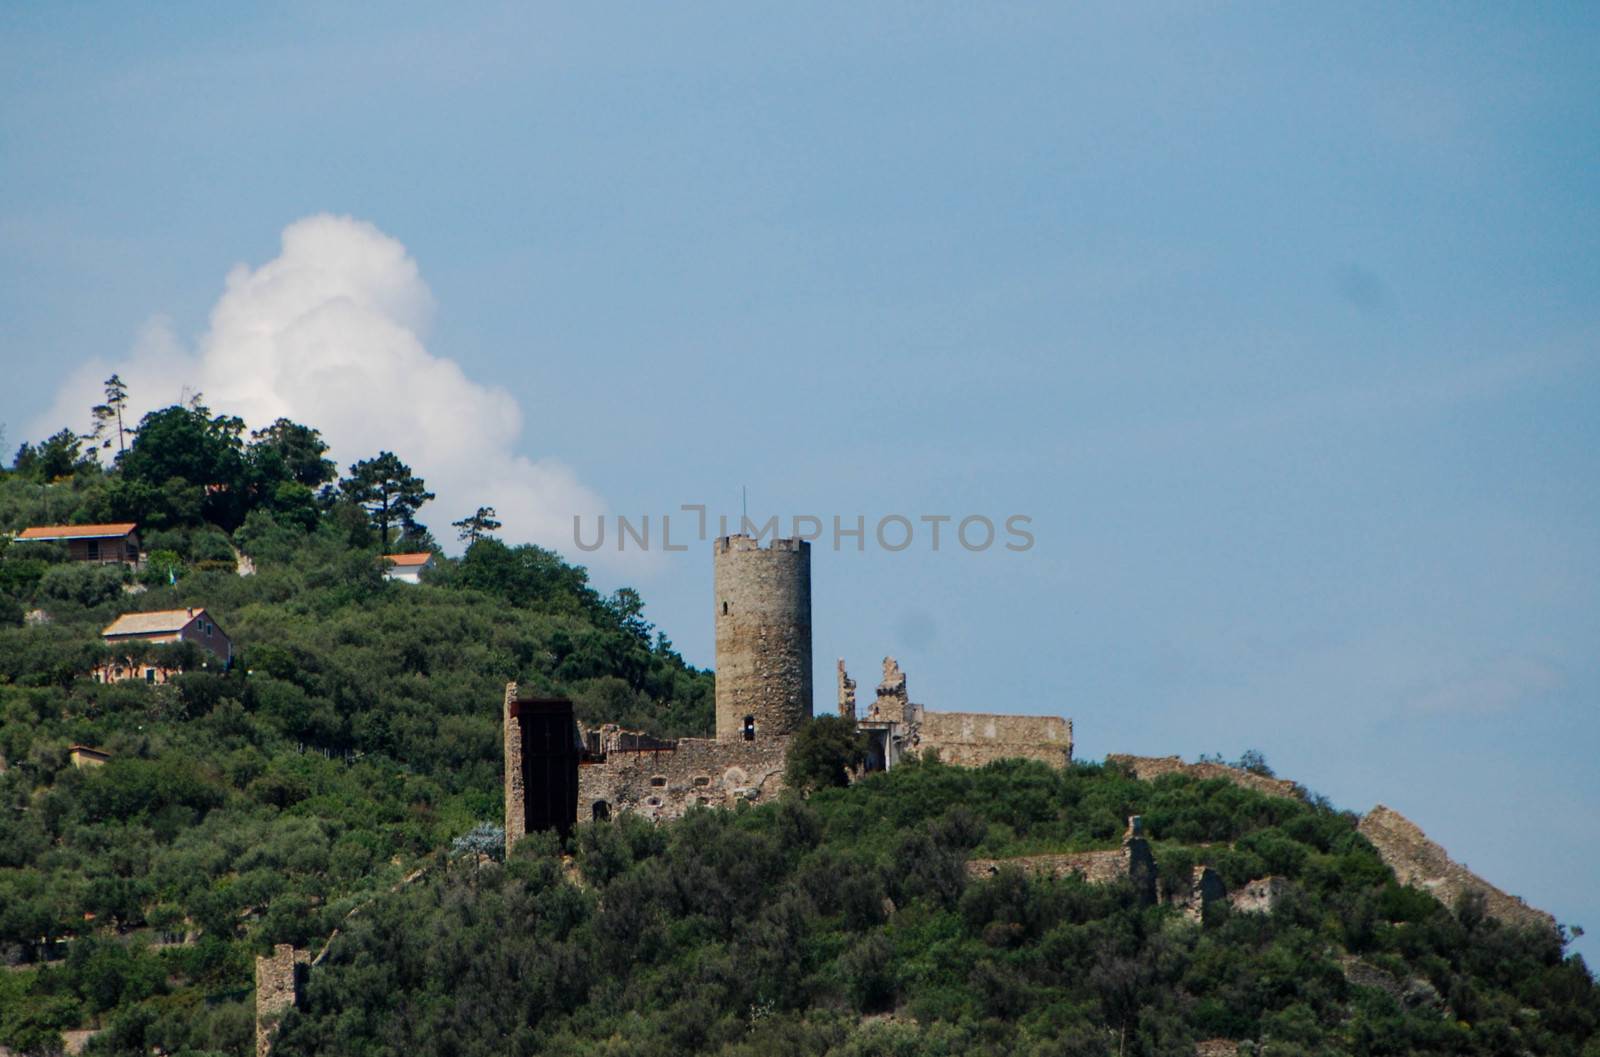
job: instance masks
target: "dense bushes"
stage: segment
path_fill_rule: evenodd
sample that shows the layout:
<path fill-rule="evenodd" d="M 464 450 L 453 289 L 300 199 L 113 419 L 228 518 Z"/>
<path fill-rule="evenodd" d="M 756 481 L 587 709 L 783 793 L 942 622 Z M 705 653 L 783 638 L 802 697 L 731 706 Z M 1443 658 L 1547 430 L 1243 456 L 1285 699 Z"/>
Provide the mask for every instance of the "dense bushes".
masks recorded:
<path fill-rule="evenodd" d="M 308 943 L 327 935 L 352 907 L 473 826 L 499 817 L 499 703 L 505 681 L 515 678 L 540 691 L 570 694 L 596 711 L 626 700 L 626 718 L 660 734 L 703 733 L 711 723 L 711 676 L 688 667 L 646 621 L 632 591 L 606 598 L 553 552 L 481 540 L 423 589 L 384 581 L 375 540 L 361 513 L 339 504 L 297 511 L 276 500 L 249 508 L 236 535 L 169 509 L 144 540 L 161 555 L 138 579 L 119 566 L 77 565 L 54 545 L 0 544 L 0 939 L 0 962 L 28 965 L 48 956 L 107 948 L 93 964 L 165 938 L 190 945 L 137 955 L 125 968 L 129 987 L 111 993 L 106 972 L 48 961 L 42 968 L 0 972 L 0 1046 L 45 1048 L 61 1028 L 101 1026 L 97 1049 L 248 1052 L 249 951 L 274 942 Z M 189 645 L 131 651 L 188 671 L 167 685 L 96 684 L 88 673 L 108 655 L 98 632 L 120 612 L 204 605 L 235 640 L 237 664 L 227 672 Z M 128 498 L 127 475 L 81 463 L 73 475 L 50 483 L 30 473 L 0 476 L 0 513 L 10 524 L 102 517 Z M 111 752 L 108 766 L 79 772 L 68 765 L 67 746 L 82 742 Z M 251 503 L 251 470 L 216 448 L 217 466 L 238 471 Z M 256 561 L 256 576 L 235 576 L 236 548 Z"/>
<path fill-rule="evenodd" d="M 1319 805 L 1269 799 L 1224 783 L 1175 776 L 1145 785 L 1097 766 L 1056 773 L 1036 764 L 1002 763 L 977 771 L 913 764 L 850 787 L 739 812 L 699 810 L 661 829 L 632 817 L 580 827 L 572 842 L 582 886 L 561 870 L 553 837 L 529 837 L 502 869 L 441 865 L 426 882 L 385 897 L 353 922 L 312 977 L 306 1010 L 289 1016 L 277 1053 L 624 1054 L 713 1053 L 1190 1054 L 1198 1038 L 1258 1039 L 1265 1053 L 1581 1053 L 1600 1013 L 1594 985 L 1579 960 L 1561 961 L 1557 941 L 1453 914 L 1420 891 L 1396 888 L 1348 818 Z M 973 850 L 1096 844 L 1094 816 L 1108 804 L 1153 820 L 1205 817 L 1208 832 L 1259 849 L 1286 868 L 1292 890 L 1274 915 L 1213 913 L 1204 925 L 1187 925 L 1168 907 L 1142 907 L 1132 886 L 1030 878 L 1013 869 L 974 883 L 961 867 Z M 1392 975 L 1397 995 L 1346 978 L 1343 919 L 1358 908 L 1379 906 L 1407 891 L 1401 919 L 1373 918 L 1365 963 Z M 1208 862 L 1227 848 L 1161 843 L 1163 853 Z M 1357 866 L 1349 876 L 1325 868 L 1331 860 Z"/>

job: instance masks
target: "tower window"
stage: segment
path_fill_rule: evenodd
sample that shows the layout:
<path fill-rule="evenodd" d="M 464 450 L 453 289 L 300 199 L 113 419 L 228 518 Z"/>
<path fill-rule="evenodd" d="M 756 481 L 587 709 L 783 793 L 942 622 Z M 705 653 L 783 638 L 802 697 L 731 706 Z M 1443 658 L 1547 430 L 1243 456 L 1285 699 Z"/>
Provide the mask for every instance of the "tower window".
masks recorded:
<path fill-rule="evenodd" d="M 729 605 L 727 601 L 722 602 L 722 615 L 729 615 Z"/>
<path fill-rule="evenodd" d="M 749 741 L 753 741 L 755 737 L 755 720 L 753 715 L 748 715 L 744 718 L 743 725 L 743 739 Z"/>

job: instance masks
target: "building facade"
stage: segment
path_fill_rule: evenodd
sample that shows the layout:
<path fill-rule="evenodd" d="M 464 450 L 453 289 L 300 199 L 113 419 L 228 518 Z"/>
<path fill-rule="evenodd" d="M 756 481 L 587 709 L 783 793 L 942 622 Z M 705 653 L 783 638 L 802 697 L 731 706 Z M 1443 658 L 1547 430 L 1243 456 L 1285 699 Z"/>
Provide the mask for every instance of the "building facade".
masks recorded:
<path fill-rule="evenodd" d="M 101 631 L 102 639 L 112 650 L 111 657 L 94 672 L 98 682 L 117 682 L 135 679 L 151 683 L 163 683 L 176 674 L 177 670 L 155 663 L 149 656 L 148 647 L 190 642 L 218 658 L 220 668 L 226 668 L 232 661 L 232 642 L 203 607 L 125 614 Z"/>

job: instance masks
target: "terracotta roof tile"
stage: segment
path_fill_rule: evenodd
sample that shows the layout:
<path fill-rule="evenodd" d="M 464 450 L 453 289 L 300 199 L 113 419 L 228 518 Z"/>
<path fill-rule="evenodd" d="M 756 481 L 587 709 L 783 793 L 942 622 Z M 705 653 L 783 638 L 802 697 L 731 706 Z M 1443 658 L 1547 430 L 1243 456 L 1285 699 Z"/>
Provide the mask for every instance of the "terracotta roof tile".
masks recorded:
<path fill-rule="evenodd" d="M 103 637 L 164 634 L 175 633 L 206 612 L 203 608 L 123 614 L 101 632 Z"/>
<path fill-rule="evenodd" d="M 137 528 L 137 523 L 112 523 L 114 524 L 38 526 L 27 528 L 15 538 L 22 540 L 50 540 L 96 538 L 118 538 L 126 536 Z"/>

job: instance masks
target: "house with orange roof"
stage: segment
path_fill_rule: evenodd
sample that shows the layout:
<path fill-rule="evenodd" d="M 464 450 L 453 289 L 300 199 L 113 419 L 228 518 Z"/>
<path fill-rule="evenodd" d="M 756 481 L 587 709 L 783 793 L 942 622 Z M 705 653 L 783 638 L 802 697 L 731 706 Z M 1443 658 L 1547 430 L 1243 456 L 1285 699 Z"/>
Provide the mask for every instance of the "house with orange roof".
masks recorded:
<path fill-rule="evenodd" d="M 429 552 L 385 555 L 385 579 L 415 584 L 420 582 L 422 572 L 436 567 L 435 556 Z"/>
<path fill-rule="evenodd" d="M 147 660 L 143 646 L 191 642 L 218 658 L 225 669 L 232 661 L 231 639 L 215 624 L 205 608 L 192 608 L 123 614 L 101 632 L 102 639 L 114 650 L 111 658 L 94 671 L 98 682 L 117 682 L 132 679 L 141 679 L 150 683 L 163 683 L 179 672 Z"/>
<path fill-rule="evenodd" d="M 67 545 L 70 560 L 101 563 L 120 563 L 137 564 L 140 559 L 140 545 L 136 523 L 114 523 L 110 524 L 37 526 L 27 528 L 14 538 L 19 542 L 58 542 Z"/>

